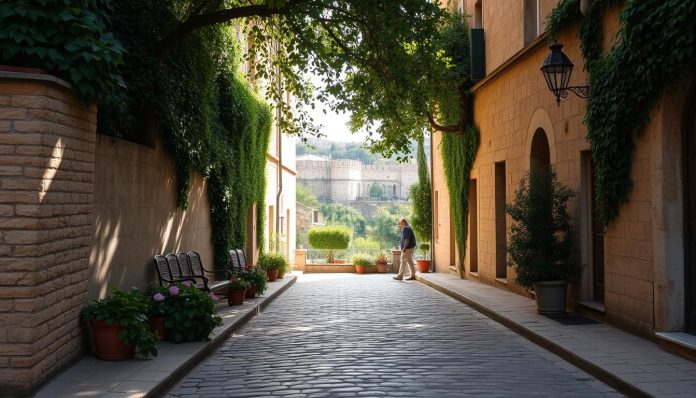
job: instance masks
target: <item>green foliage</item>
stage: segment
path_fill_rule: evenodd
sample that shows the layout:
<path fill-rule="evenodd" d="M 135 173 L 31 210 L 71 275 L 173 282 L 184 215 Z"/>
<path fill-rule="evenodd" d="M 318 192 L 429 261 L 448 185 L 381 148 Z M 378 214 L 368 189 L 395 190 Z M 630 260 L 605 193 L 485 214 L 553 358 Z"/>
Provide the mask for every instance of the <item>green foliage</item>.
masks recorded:
<path fill-rule="evenodd" d="M 251 267 L 244 270 L 238 274 L 238 278 L 244 280 L 248 282 L 252 285 L 256 287 L 256 291 L 259 296 L 263 294 L 266 290 L 269 282 L 267 272 L 259 266 L 254 266 L 256 267 Z"/>
<path fill-rule="evenodd" d="M 567 211 L 567 202 L 574 194 L 557 180 L 556 174 L 552 167 L 541 171 L 529 172 L 522 178 L 519 190 L 516 192 L 514 202 L 505 209 L 515 223 L 511 227 L 509 244 L 506 249 L 510 256 L 510 264 L 516 271 L 515 284 L 528 287 L 539 281 L 568 280 L 575 271 L 570 259 L 571 245 L 570 233 L 571 229 L 570 217 Z"/>
<path fill-rule="evenodd" d="M 249 289 L 252 285 L 250 281 L 240 278 L 236 278 L 238 279 L 235 279 L 231 282 L 230 287 L 233 290 L 245 290 Z"/>
<path fill-rule="evenodd" d="M 403 217 L 407 219 L 411 217 L 411 207 L 403 205 L 393 205 L 388 207 L 379 209 L 373 221 L 373 227 L 369 237 L 379 242 L 381 248 L 392 248 L 398 245 L 400 231 L 398 224 L 398 220 Z"/>
<path fill-rule="evenodd" d="M 370 255 L 363 253 L 356 253 L 352 258 L 352 263 L 357 266 L 366 266 L 366 267 L 374 265 L 373 259 Z"/>
<path fill-rule="evenodd" d="M 333 263 L 335 259 L 334 256 L 336 250 L 348 249 L 351 237 L 351 233 L 348 228 L 339 226 L 326 226 L 324 227 L 319 227 L 311 228 L 308 233 L 308 240 L 311 247 L 324 250 L 327 258 L 327 262 Z"/>
<path fill-rule="evenodd" d="M 195 1 L 181 2 L 124 0 L 113 3 L 114 33 L 127 50 L 123 74 L 129 89 L 122 107 L 102 106 L 99 113 L 99 132 L 109 135 L 135 137 L 145 133 L 144 120 L 158 127 L 170 152 L 175 160 L 178 206 L 186 209 L 192 172 L 197 172 L 206 177 L 216 266 L 224 267 L 228 264 L 227 250 L 243 246 L 246 240 L 247 210 L 254 204 L 263 204 L 265 192 L 265 165 L 272 120 L 270 109 L 244 80 L 238 69 L 241 57 L 234 31 L 231 27 L 216 26 L 201 29 L 187 36 L 168 56 L 161 59 L 157 56 L 157 43 L 172 27 L 177 25 L 193 10 L 198 8 Z M 258 205 L 257 225 L 263 225 L 265 205 Z M 262 243 L 264 228 L 257 228 L 257 240 Z"/>
<path fill-rule="evenodd" d="M 427 256 L 430 250 L 430 244 L 428 243 L 422 243 L 418 245 L 418 248 L 421 254 L 424 258 L 427 258 Z"/>
<path fill-rule="evenodd" d="M 468 213 L 470 175 L 479 145 L 479 133 L 477 128 L 469 125 L 463 136 L 444 134 L 441 146 L 441 156 L 443 160 L 443 167 L 449 194 L 449 200 L 453 215 L 456 245 L 458 253 L 460 271 L 463 271 L 466 248 Z"/>
<path fill-rule="evenodd" d="M 386 196 L 384 188 L 379 184 L 376 183 L 370 186 L 369 194 L 370 198 L 375 199 L 381 199 L 385 197 Z"/>
<path fill-rule="evenodd" d="M 264 270 L 275 270 L 288 269 L 289 265 L 288 261 L 282 254 L 274 253 L 264 253 L 259 257 L 258 267 Z"/>
<path fill-rule="evenodd" d="M 409 193 L 409 197 L 412 205 L 412 217 L 411 224 L 417 239 L 426 242 L 430 242 L 432 235 L 432 193 L 430 177 L 423 142 L 423 136 L 418 141 L 417 157 L 418 173 L 418 182 L 412 186 Z"/>
<path fill-rule="evenodd" d="M 370 238 L 359 237 L 355 239 L 354 240 L 353 245 L 355 249 L 361 250 L 370 249 L 380 249 L 380 243 L 374 239 Z"/>
<path fill-rule="evenodd" d="M 296 201 L 311 208 L 318 209 L 320 205 L 316 197 L 312 191 L 306 186 L 299 183 L 296 186 Z"/>
<path fill-rule="evenodd" d="M 145 356 L 158 356 L 157 348 L 158 338 L 151 332 L 148 319 L 149 309 L 148 299 L 135 290 L 127 292 L 114 288 L 110 297 L 94 301 L 82 309 L 81 316 L 84 321 L 89 321 L 93 319 L 104 321 L 109 325 L 120 321 L 121 329 L 117 338 L 126 344 L 134 344 L 140 353 Z"/>
<path fill-rule="evenodd" d="M 99 100 L 118 106 L 124 86 L 120 71 L 123 61 L 124 49 L 119 41 L 110 31 L 111 2 L 107 0 L 10 0 L 0 3 L 0 64 L 40 68 L 69 82 L 85 101 Z"/>
<path fill-rule="evenodd" d="M 208 340 L 214 328 L 222 325 L 222 320 L 215 310 L 215 304 L 211 297 L 190 283 L 182 283 L 165 287 L 160 287 L 152 290 L 152 294 L 159 293 L 165 295 L 165 300 L 163 301 L 164 313 L 167 317 L 165 324 L 169 333 L 170 341 L 177 343 L 181 342 L 202 341 Z"/>
<path fill-rule="evenodd" d="M 358 211 L 351 207 L 346 205 L 335 203 L 325 204 L 320 206 L 322 214 L 326 223 L 332 225 L 342 225 L 352 229 L 353 233 L 359 235 L 364 235 L 366 230 L 366 220 Z"/>
<path fill-rule="evenodd" d="M 375 263 L 379 263 L 384 264 L 388 263 L 388 257 L 386 253 L 382 252 L 375 256 L 374 261 Z"/>
<path fill-rule="evenodd" d="M 634 137 L 642 132 L 649 120 L 649 114 L 663 95 L 679 85 L 696 67 L 696 3 L 677 0 L 667 0 L 656 4 L 652 2 L 628 1 L 619 16 L 620 30 L 611 50 L 604 57 L 601 52 L 603 11 L 622 2 L 617 0 L 592 2 L 590 14 L 583 19 L 579 34 L 586 68 L 589 72 L 590 95 L 585 118 L 595 169 L 597 217 L 605 226 L 618 215 L 620 208 L 628 199 L 632 186 L 630 174 L 634 149 Z M 547 22 L 550 35 L 554 37 L 573 20 L 571 8 L 577 5 L 578 0 L 567 0 L 560 3 L 551 13 Z"/>

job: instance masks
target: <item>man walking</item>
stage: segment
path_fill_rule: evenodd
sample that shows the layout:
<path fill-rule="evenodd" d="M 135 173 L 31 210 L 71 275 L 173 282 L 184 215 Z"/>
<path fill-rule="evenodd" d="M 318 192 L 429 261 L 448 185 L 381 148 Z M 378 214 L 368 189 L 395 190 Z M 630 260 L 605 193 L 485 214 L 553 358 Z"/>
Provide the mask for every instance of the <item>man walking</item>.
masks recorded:
<path fill-rule="evenodd" d="M 412 256 L 416 243 L 415 234 L 404 217 L 399 220 L 399 225 L 402 230 L 401 231 L 400 241 L 401 257 L 399 272 L 393 279 L 398 280 L 403 280 L 406 266 L 408 266 L 409 271 L 409 275 L 406 280 L 416 280 L 415 271 L 415 267 Z"/>

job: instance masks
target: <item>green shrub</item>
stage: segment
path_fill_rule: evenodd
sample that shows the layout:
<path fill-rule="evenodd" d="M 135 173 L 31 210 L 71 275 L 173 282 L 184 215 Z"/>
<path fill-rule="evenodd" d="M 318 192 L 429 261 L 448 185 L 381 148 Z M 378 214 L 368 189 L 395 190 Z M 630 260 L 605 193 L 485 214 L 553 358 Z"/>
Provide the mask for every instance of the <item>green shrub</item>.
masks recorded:
<path fill-rule="evenodd" d="M 266 272 L 261 267 L 257 266 L 255 267 L 247 268 L 238 274 L 238 278 L 246 281 L 256 287 L 256 291 L 258 295 L 262 295 L 267 289 L 269 280 Z"/>
<path fill-rule="evenodd" d="M 510 264 L 516 271 L 515 283 L 529 288 L 538 281 L 559 280 L 568 280 L 575 271 L 570 260 L 571 243 L 570 236 L 571 227 L 569 215 L 567 211 L 567 202 L 574 195 L 569 189 L 558 181 L 553 167 L 529 173 L 523 177 L 513 203 L 507 207 L 507 212 L 512 218 L 514 222 L 511 228 L 509 245 L 506 249 L 510 256 Z"/>
<path fill-rule="evenodd" d="M 420 251 L 424 258 L 427 258 L 428 253 L 430 249 L 430 244 L 428 243 L 422 243 L 418 245 L 419 252 Z"/>
<path fill-rule="evenodd" d="M 168 330 L 171 341 L 176 343 L 207 340 L 215 327 L 222 325 L 222 318 L 216 314 L 212 293 L 207 294 L 186 281 L 185 283 L 159 288 L 154 291 L 165 295 L 164 306 L 164 313 L 167 317 L 165 324 Z"/>
<path fill-rule="evenodd" d="M 148 317 L 150 310 L 148 299 L 135 290 L 127 292 L 118 289 L 114 289 L 110 297 L 94 301 L 82 309 L 81 316 L 83 320 L 88 321 L 93 319 L 104 321 L 110 325 L 116 321 L 120 322 L 122 329 L 117 338 L 127 344 L 134 344 L 140 353 L 145 356 L 157 356 L 157 337 L 151 332 Z"/>
<path fill-rule="evenodd" d="M 432 237 L 432 211 L 431 184 L 424 147 L 423 137 L 421 136 L 418 142 L 417 155 L 418 177 L 418 182 L 410 187 L 409 197 L 412 207 L 412 218 L 411 222 L 412 228 L 418 240 L 425 242 L 429 242 Z"/>
<path fill-rule="evenodd" d="M 288 269 L 289 263 L 287 259 L 283 255 L 276 253 L 265 253 L 260 256 L 258 264 L 259 267 L 265 270 L 273 270 Z"/>
<path fill-rule="evenodd" d="M 349 228 L 338 226 L 327 226 L 325 227 L 316 227 L 309 230 L 308 235 L 309 244 L 316 249 L 321 249 L 325 251 L 327 258 L 327 262 L 331 263 L 334 262 L 334 255 L 336 250 L 348 249 L 350 242 L 351 234 Z"/>
<path fill-rule="evenodd" d="M 373 259 L 370 255 L 362 253 L 357 253 L 352 257 L 352 261 L 354 265 L 359 266 L 370 266 L 374 265 Z"/>
<path fill-rule="evenodd" d="M 365 250 L 366 249 L 380 249 L 380 243 L 376 240 L 372 238 L 369 238 L 359 237 L 354 240 L 354 242 L 353 246 L 357 249 Z"/>
<path fill-rule="evenodd" d="M 386 253 L 382 252 L 383 253 L 379 253 L 376 257 L 375 255 L 374 262 L 377 263 L 388 263 L 388 257 Z"/>
<path fill-rule="evenodd" d="M 233 290 L 245 290 L 250 288 L 252 283 L 247 280 L 241 278 L 237 278 L 231 282 L 230 287 Z"/>

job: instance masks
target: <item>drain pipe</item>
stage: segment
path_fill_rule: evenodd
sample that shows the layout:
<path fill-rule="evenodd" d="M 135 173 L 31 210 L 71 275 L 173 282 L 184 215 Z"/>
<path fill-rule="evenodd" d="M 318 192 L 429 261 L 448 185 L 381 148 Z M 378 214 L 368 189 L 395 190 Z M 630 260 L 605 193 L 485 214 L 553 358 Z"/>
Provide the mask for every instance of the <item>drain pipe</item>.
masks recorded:
<path fill-rule="evenodd" d="M 435 272 L 437 263 L 436 265 L 434 254 L 435 244 L 435 228 L 437 228 L 437 220 L 435 220 L 435 213 L 432 209 L 438 205 L 433 202 L 434 194 L 433 196 L 434 186 L 433 161 L 434 161 L 433 152 L 433 138 L 434 132 L 431 131 L 429 139 L 430 141 L 430 164 L 431 192 L 431 238 L 431 243 L 430 247 L 431 255 L 431 264 L 432 272 Z"/>
<path fill-rule="evenodd" d="M 283 190 L 283 174 L 282 151 L 282 131 L 281 126 L 282 118 L 282 114 L 280 106 L 277 106 L 276 112 L 277 114 L 277 137 L 276 144 L 278 163 L 278 180 L 276 200 L 276 209 L 275 232 L 275 242 L 270 242 L 274 247 L 277 254 L 280 248 L 278 247 L 280 242 L 280 219 L 281 209 L 280 207 L 281 197 Z M 282 102 L 282 89 L 280 68 L 278 65 L 277 72 L 278 100 L 280 105 Z M 279 44 L 277 44 L 277 48 L 276 55 L 279 51 Z"/>

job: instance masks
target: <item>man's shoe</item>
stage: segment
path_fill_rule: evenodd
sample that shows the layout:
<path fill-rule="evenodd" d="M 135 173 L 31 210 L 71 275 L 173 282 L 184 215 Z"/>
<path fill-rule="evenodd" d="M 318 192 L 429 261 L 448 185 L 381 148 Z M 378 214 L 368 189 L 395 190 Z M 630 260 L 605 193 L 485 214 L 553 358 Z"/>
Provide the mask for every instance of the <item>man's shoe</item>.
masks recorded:
<path fill-rule="evenodd" d="M 403 277 L 399 276 L 396 276 L 392 278 L 395 280 L 399 280 L 399 281 L 403 280 Z"/>
<path fill-rule="evenodd" d="M 414 276 L 411 277 L 406 279 L 407 280 L 416 280 L 416 277 Z"/>

